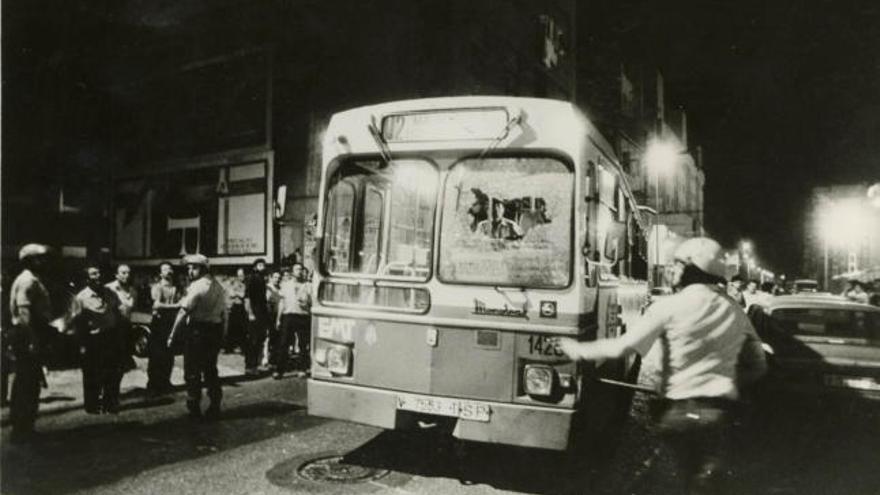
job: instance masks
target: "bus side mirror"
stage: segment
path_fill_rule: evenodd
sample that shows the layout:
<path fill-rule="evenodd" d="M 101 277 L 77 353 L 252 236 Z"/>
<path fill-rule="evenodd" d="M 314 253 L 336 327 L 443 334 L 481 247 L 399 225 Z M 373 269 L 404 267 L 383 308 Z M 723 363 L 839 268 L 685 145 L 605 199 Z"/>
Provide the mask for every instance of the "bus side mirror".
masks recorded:
<path fill-rule="evenodd" d="M 287 185 L 282 185 L 278 187 L 275 199 L 274 206 L 274 218 L 279 219 L 283 217 L 286 209 L 286 205 Z"/>

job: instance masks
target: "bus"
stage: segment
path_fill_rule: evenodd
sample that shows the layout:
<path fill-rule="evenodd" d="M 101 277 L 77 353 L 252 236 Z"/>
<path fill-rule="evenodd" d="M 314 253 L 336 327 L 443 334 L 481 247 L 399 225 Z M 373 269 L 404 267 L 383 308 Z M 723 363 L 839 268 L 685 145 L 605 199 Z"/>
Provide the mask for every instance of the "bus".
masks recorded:
<path fill-rule="evenodd" d="M 392 429 L 443 428 L 458 439 L 558 450 L 571 449 L 579 425 L 610 395 L 597 393 L 598 378 L 633 382 L 639 362 L 630 359 L 596 365 L 570 362 L 554 345 L 559 335 L 588 340 L 619 336 L 646 305 L 648 272 L 644 223 L 627 180 L 608 143 L 578 109 L 568 102 L 518 97 L 449 97 L 394 102 L 352 109 L 333 115 L 324 135 L 314 295 L 308 405 L 310 414 Z"/>

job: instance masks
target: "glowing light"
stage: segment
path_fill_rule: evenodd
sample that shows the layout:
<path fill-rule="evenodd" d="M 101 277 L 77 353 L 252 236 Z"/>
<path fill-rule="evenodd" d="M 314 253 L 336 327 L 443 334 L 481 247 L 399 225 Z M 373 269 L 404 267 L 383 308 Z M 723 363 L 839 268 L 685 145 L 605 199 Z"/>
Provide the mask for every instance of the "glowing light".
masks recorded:
<path fill-rule="evenodd" d="M 876 183 L 869 187 L 867 193 L 868 200 L 872 207 L 876 208 L 880 208 L 880 183 Z"/>
<path fill-rule="evenodd" d="M 680 153 L 679 147 L 672 142 L 654 139 L 649 142 L 644 158 L 647 168 L 658 176 L 669 174 L 671 172 L 678 161 Z"/>
<path fill-rule="evenodd" d="M 828 203 L 821 211 L 819 217 L 819 233 L 829 244 L 848 245 L 856 244 L 865 234 L 868 228 L 868 215 L 858 200 L 847 200 L 834 203 Z"/>

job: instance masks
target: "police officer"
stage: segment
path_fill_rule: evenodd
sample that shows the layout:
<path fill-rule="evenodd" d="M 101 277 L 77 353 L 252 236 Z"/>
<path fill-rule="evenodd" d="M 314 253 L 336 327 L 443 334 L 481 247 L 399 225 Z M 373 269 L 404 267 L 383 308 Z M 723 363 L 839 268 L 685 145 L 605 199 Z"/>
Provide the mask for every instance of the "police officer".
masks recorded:
<path fill-rule="evenodd" d="M 199 418 L 203 415 L 200 407 L 203 380 L 211 403 L 205 413 L 205 418 L 209 420 L 219 419 L 222 390 L 217 367 L 217 361 L 223 338 L 223 324 L 226 302 L 226 293 L 222 286 L 211 275 L 208 268 L 208 260 L 204 255 L 196 254 L 184 257 L 191 282 L 180 302 L 180 309 L 172 327 L 168 342 L 170 348 L 178 333 L 184 344 L 184 372 L 187 391 L 187 407 L 191 418 Z"/>
<path fill-rule="evenodd" d="M 91 264 L 86 267 L 86 286 L 75 296 L 76 312 L 74 323 L 81 341 L 84 405 L 85 411 L 90 414 L 108 413 L 115 414 L 119 412 L 119 394 L 126 349 L 124 314 L 126 306 L 112 289 L 101 284 L 101 271 L 96 265 Z"/>
<path fill-rule="evenodd" d="M 46 266 L 48 247 L 40 244 L 26 244 L 19 252 L 19 260 L 24 268 L 14 281 L 10 289 L 10 311 L 12 326 L 10 344 L 15 363 L 14 369 L 15 377 L 12 385 L 10 418 L 12 425 L 11 441 L 16 442 L 26 441 L 32 437 L 38 408 L 41 382 L 43 378 L 40 355 L 45 351 L 45 344 L 50 332 L 49 324 L 51 312 L 50 296 L 42 280 Z"/>
<path fill-rule="evenodd" d="M 743 310 L 723 289 L 725 269 L 720 244 L 708 238 L 693 238 L 682 243 L 675 251 L 672 281 L 677 294 L 657 300 L 624 336 L 582 343 L 566 338 L 559 341 L 559 348 L 573 360 L 595 361 L 620 358 L 635 352 L 644 356 L 657 341 L 657 352 L 662 352 L 659 385 L 660 400 L 654 417 L 658 431 L 671 447 L 682 470 L 690 493 L 715 493 L 725 464 L 726 439 L 740 395 L 738 386 L 757 379 L 766 372 L 766 363 L 760 341 Z"/>

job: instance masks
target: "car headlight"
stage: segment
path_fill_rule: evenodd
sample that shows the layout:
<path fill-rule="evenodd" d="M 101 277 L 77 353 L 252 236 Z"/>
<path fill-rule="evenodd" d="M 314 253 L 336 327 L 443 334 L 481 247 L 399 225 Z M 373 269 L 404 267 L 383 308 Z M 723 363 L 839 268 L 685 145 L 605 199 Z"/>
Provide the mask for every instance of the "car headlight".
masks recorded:
<path fill-rule="evenodd" d="M 337 375 L 349 375 L 351 366 L 351 351 L 349 347 L 342 345 L 331 345 L 326 350 L 326 366 L 331 373 Z"/>
<path fill-rule="evenodd" d="M 530 395 L 536 396 L 547 397 L 551 396 L 553 392 L 555 370 L 551 367 L 546 365 L 530 364 L 525 366 L 523 374 L 523 380 L 525 392 Z"/>

